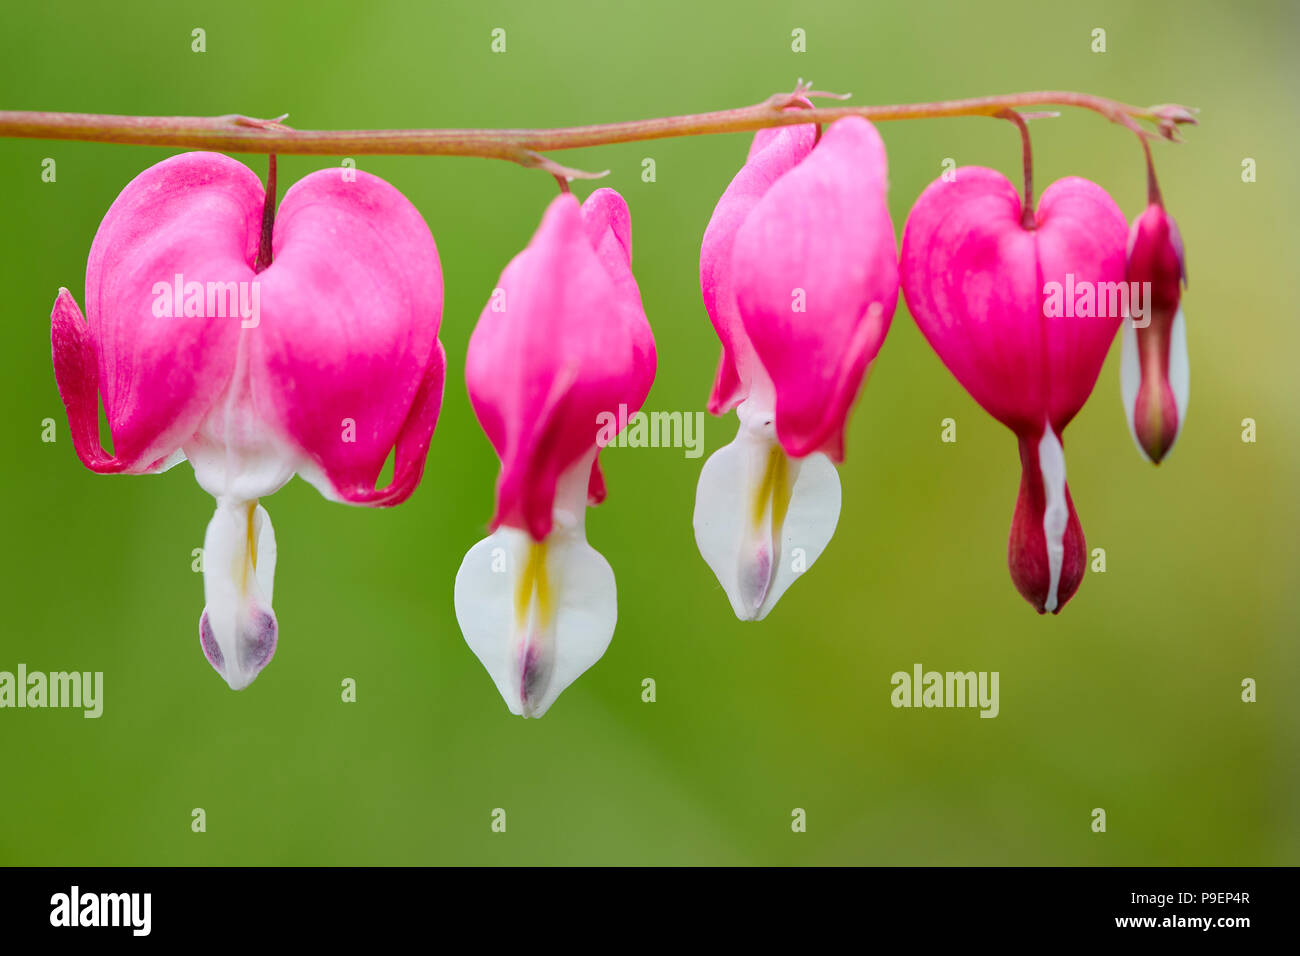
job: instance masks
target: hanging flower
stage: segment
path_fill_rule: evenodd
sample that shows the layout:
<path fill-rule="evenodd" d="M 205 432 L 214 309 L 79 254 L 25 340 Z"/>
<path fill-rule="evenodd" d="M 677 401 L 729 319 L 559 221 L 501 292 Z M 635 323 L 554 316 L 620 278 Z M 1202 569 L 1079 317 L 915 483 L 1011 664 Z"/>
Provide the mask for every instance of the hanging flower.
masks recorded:
<path fill-rule="evenodd" d="M 717 416 L 735 407 L 741 424 L 735 439 L 707 460 L 698 483 L 694 520 L 697 543 L 741 620 L 762 620 L 793 581 L 821 555 L 834 532 L 840 509 L 840 486 L 835 466 L 844 458 L 844 433 L 849 412 L 888 330 L 899 292 L 894 236 L 886 204 L 887 164 L 883 142 L 870 122 L 852 116 L 833 123 L 818 141 L 815 125 L 788 126 L 756 133 L 747 161 L 720 199 L 705 234 L 701 255 L 701 287 L 706 308 L 724 348 L 708 407 Z"/>
<path fill-rule="evenodd" d="M 1011 575 L 1019 591 L 1039 612 L 1058 612 L 1079 587 L 1086 563 L 1085 540 L 1066 482 L 1062 433 L 1089 396 L 1125 311 L 1117 294 L 1125 278 L 1125 223 L 1119 208 L 1100 186 L 1080 178 L 1064 178 L 1045 190 L 1034 214 L 1025 218 L 1020 194 L 1006 178 L 990 168 L 958 168 L 954 182 L 934 181 L 917 200 L 905 227 L 901 257 L 902 285 L 907 304 L 923 334 L 948 369 L 983 408 L 1017 434 L 1022 472 L 1008 548 Z"/>
<path fill-rule="evenodd" d="M 1189 367 L 1185 321 L 1181 303 L 1181 290 L 1187 281 L 1182 240 L 1175 220 L 1164 210 L 1152 173 L 1153 193 L 1147 209 L 1134 221 L 1128 240 L 1127 274 L 1131 298 L 1140 294 L 1145 301 L 1142 315 L 1133 314 L 1133 321 L 1124 323 L 1122 335 L 1121 384 L 1123 403 L 1134 442 L 1145 458 L 1157 465 L 1170 453 L 1185 420 L 1188 400 Z"/>
<path fill-rule="evenodd" d="M 655 346 L 632 273 L 630 217 L 622 196 L 610 189 L 599 189 L 582 204 L 566 192 L 552 201 L 529 245 L 507 265 L 471 337 L 466 358 L 466 382 L 475 412 L 501 462 L 491 534 L 468 551 L 455 580 L 455 610 L 466 641 L 491 675 L 512 714 L 540 718 L 561 692 L 601 657 L 612 638 L 617 616 L 615 580 L 608 562 L 586 542 L 586 507 L 604 499 L 605 488 L 597 460 L 600 424 L 623 405 L 634 414 L 646 398 L 656 370 Z"/>
<path fill-rule="evenodd" d="M 419 482 L 443 392 L 445 358 L 437 336 L 444 295 L 434 238 L 416 209 L 387 182 L 359 170 L 321 170 L 293 185 L 274 216 L 274 184 L 267 192 L 250 169 L 218 153 L 181 154 L 149 168 L 127 185 L 107 213 L 92 243 L 86 275 L 86 319 L 67 289 L 60 290 L 52 314 L 53 364 L 79 458 L 96 473 L 154 474 L 188 458 L 200 486 L 217 500 L 203 547 L 205 607 L 199 622 L 200 645 L 212 665 L 235 690 L 245 688 L 270 660 L 279 637 L 271 602 L 277 544 L 268 514 L 259 503 L 299 472 L 329 499 L 368 506 L 394 506 L 408 497 Z M 102 395 L 114 453 L 100 447 L 97 409 Z M 377 490 L 374 483 L 394 447 L 396 469 L 390 485 Z"/>

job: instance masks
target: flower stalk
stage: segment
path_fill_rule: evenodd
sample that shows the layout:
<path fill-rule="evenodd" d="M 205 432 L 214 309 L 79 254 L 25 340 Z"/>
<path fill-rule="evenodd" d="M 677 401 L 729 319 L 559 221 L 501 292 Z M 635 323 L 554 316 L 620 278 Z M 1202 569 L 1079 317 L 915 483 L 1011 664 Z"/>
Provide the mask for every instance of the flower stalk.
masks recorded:
<path fill-rule="evenodd" d="M 459 156 L 500 159 L 570 177 L 590 179 L 600 175 L 568 169 L 541 155 L 546 152 L 685 136 L 754 131 L 769 127 L 810 123 L 827 124 L 850 115 L 880 121 L 966 116 L 1000 116 L 1012 109 L 1063 105 L 1090 110 L 1130 129 L 1141 128 L 1138 121 L 1150 122 L 1161 137 L 1179 142 L 1177 126 L 1196 123 L 1196 110 L 1173 104 L 1139 107 L 1089 94 L 1066 91 L 1041 91 L 913 104 L 819 107 L 794 113 L 786 111 L 800 97 L 829 97 L 801 82 L 792 93 L 777 94 L 758 104 L 735 109 L 606 124 L 541 129 L 294 130 L 277 120 L 262 120 L 234 114 L 211 117 L 144 116 L 0 110 L 0 137 L 86 141 L 234 152 L 298 155 L 406 155 Z"/>
<path fill-rule="evenodd" d="M 1007 110 L 999 116 L 1011 121 L 1017 126 L 1022 142 L 1023 188 L 1023 197 L 1021 217 L 1021 226 L 1029 231 L 1035 229 L 1035 220 L 1033 182 L 1032 144 L 1026 121 L 1019 111 Z"/>

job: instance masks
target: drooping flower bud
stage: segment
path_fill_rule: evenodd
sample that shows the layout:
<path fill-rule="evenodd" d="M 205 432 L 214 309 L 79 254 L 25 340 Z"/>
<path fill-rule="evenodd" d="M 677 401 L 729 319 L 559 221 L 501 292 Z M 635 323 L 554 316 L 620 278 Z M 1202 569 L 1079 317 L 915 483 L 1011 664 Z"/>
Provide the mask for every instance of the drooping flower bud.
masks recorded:
<path fill-rule="evenodd" d="M 1183 246 L 1177 224 L 1158 201 L 1153 201 L 1134 222 L 1128 240 L 1127 278 L 1136 302 L 1143 305 L 1130 311 L 1131 321 L 1124 323 L 1122 335 L 1121 384 L 1123 402 L 1131 432 L 1141 454 L 1156 465 L 1170 453 L 1185 420 L 1188 398 L 1189 370 L 1185 322 L 1181 304 L 1181 290 L 1187 282 Z"/>
<path fill-rule="evenodd" d="M 1014 186 L 994 169 L 958 168 L 955 180 L 933 182 L 917 201 L 906 223 L 901 256 L 902 284 L 908 308 L 935 352 L 974 400 L 1017 435 L 1023 469 L 1007 552 L 1016 589 L 1040 612 L 1059 611 L 1079 587 L 1086 558 L 1084 537 L 1066 482 L 1062 432 L 1088 399 L 1127 306 L 1123 299 L 1125 221 L 1120 210 L 1101 187 L 1077 177 L 1057 181 L 1042 194 L 1030 229 L 1022 223 L 1022 199 Z"/>
<path fill-rule="evenodd" d="M 623 405 L 634 414 L 646 398 L 655 374 L 655 346 L 632 273 L 630 217 L 621 195 L 610 189 L 598 189 L 581 205 L 567 192 L 553 200 L 530 244 L 507 265 L 471 337 L 466 360 L 466 379 L 475 414 L 501 460 L 491 534 L 468 551 L 455 579 L 455 611 L 466 641 L 487 669 L 512 713 L 540 718 L 561 692 L 605 653 L 617 618 L 615 579 L 608 562 L 586 542 L 585 510 L 606 496 L 597 460 L 600 423 Z"/>

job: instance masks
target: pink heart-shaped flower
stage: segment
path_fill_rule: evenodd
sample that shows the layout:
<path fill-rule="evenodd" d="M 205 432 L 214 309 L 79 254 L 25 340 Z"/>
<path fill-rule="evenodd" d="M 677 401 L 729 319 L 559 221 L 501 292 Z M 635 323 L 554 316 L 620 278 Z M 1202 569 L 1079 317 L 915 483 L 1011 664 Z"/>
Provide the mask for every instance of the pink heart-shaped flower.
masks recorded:
<path fill-rule="evenodd" d="M 274 221 L 269 264 L 258 262 L 267 197 L 255 173 L 220 153 L 186 153 L 152 166 L 127 185 L 107 213 L 92 244 L 86 275 L 86 320 L 66 288 L 55 299 L 51 330 L 54 369 L 78 456 L 94 472 L 156 472 L 188 457 L 200 484 L 218 500 L 205 543 L 206 608 L 199 624 L 204 653 L 233 688 L 245 687 L 271 658 L 278 632 L 270 602 L 275 543 L 268 514 L 256 503 L 299 471 L 330 499 L 382 507 L 406 500 L 418 483 L 442 399 L 445 357 L 437 336 L 444 296 L 436 246 L 420 214 L 397 190 L 372 174 L 344 168 L 316 171 L 289 189 Z M 101 395 L 115 451 L 110 456 L 99 442 L 98 407 Z M 395 449 L 395 473 L 388 487 L 375 489 L 376 478 Z"/>
<path fill-rule="evenodd" d="M 1066 485 L 1061 433 L 1090 395 L 1112 339 L 1126 313 L 1125 260 L 1126 220 L 1107 192 L 1080 177 L 1060 180 L 1043 192 L 1030 229 L 1023 226 L 1021 196 L 1012 184 L 996 170 L 968 167 L 955 170 L 955 180 L 937 180 L 918 198 L 905 227 L 901 256 L 901 279 L 906 302 L 919 328 L 949 370 L 981 406 L 1018 435 L 1023 471 L 1009 546 L 1009 563 L 1018 590 L 1041 611 L 1058 611 L 1077 589 L 1084 569 L 1084 538 Z"/>

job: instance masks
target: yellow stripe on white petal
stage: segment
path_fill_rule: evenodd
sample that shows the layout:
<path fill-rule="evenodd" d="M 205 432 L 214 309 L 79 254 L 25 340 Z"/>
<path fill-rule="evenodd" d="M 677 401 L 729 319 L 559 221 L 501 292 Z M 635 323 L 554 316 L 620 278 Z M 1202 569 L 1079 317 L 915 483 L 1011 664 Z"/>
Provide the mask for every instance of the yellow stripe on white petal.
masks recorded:
<path fill-rule="evenodd" d="M 184 458 L 190 460 L 198 483 L 217 500 L 205 537 L 203 558 L 205 603 L 199 626 L 200 646 L 211 664 L 235 691 L 247 687 L 271 660 L 278 642 L 278 625 L 271 605 L 277 543 L 269 516 L 257 500 L 276 491 L 293 476 L 297 453 L 256 416 L 243 374 L 246 361 L 242 344 L 236 375 L 225 398 L 206 417 L 196 433 L 184 447 Z"/>
<path fill-rule="evenodd" d="M 543 541 L 535 543 L 526 532 L 504 526 L 469 549 L 457 573 L 454 592 L 455 612 L 466 642 L 490 674 L 511 712 L 526 717 L 542 717 L 564 689 L 600 659 L 610 642 L 618 616 L 614 574 L 607 561 L 587 543 L 581 529 L 556 529 Z"/>
<path fill-rule="evenodd" d="M 255 501 L 243 501 L 221 498 L 209 523 L 204 542 L 203 561 L 205 608 L 200 620 L 200 641 L 206 657 L 234 691 L 247 687 L 273 657 L 279 629 L 272 608 L 274 574 L 277 554 L 274 532 L 268 512 Z"/>
<path fill-rule="evenodd" d="M 557 491 L 554 528 L 543 541 L 534 541 L 526 532 L 504 526 L 469 549 L 458 571 L 454 591 L 455 613 L 467 643 L 489 673 L 511 712 L 526 717 L 541 717 L 569 685 L 599 660 L 610 643 L 618 617 L 615 576 L 607 561 L 586 541 L 584 520 L 587 478 L 591 472 L 593 454 L 574 465 L 561 477 Z"/>
<path fill-rule="evenodd" d="M 694 523 L 697 546 L 729 598 L 734 612 L 742 620 L 762 620 L 799 575 L 811 567 L 833 537 L 841 506 L 841 493 L 837 470 L 825 455 L 817 453 L 801 459 L 789 458 L 775 438 L 770 417 L 741 406 L 741 424 L 734 441 L 715 452 L 703 466 L 697 488 Z"/>

